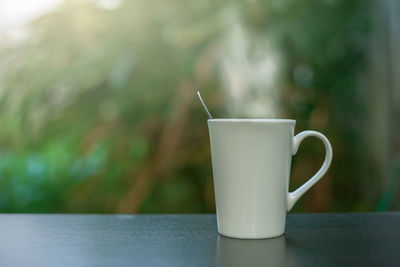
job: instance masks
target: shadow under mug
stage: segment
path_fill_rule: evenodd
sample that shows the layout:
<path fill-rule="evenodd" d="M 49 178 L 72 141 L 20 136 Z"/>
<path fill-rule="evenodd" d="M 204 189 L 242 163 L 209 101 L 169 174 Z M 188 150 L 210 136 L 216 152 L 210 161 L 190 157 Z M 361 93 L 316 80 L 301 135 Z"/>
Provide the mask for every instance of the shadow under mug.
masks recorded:
<path fill-rule="evenodd" d="M 330 143 L 324 135 L 315 131 L 305 131 L 294 136 L 295 121 L 283 119 L 209 119 L 208 123 L 210 139 L 216 204 L 218 232 L 223 235 L 238 238 L 267 238 L 274 237 L 284 234 L 286 214 L 303 194 L 317 182 L 327 172 L 332 160 L 332 148 Z M 325 146 L 326 153 L 324 163 L 317 173 L 304 184 L 292 193 L 288 191 L 292 155 L 296 154 L 301 141 L 310 135 L 319 138 Z"/>

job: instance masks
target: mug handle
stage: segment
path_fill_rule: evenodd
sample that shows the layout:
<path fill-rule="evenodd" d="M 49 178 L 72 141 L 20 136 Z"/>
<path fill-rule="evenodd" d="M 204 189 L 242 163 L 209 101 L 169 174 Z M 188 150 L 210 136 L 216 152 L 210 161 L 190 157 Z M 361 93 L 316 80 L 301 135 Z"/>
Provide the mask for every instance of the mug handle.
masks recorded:
<path fill-rule="evenodd" d="M 301 143 L 306 137 L 313 136 L 319 138 L 324 144 L 326 152 L 324 162 L 322 166 L 314 176 L 312 177 L 305 183 L 293 192 L 287 192 L 287 211 L 290 211 L 294 205 L 303 194 L 307 191 L 319 180 L 320 180 L 327 171 L 331 163 L 333 154 L 331 145 L 328 139 L 322 134 L 318 132 L 314 131 L 303 131 L 295 136 L 293 139 L 292 151 L 292 155 L 296 154 Z"/>

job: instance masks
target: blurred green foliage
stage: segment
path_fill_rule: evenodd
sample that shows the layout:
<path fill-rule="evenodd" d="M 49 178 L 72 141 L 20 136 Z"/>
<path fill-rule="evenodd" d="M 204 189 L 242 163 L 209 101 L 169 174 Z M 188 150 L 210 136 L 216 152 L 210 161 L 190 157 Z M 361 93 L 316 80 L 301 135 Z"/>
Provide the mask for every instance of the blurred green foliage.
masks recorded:
<path fill-rule="evenodd" d="M 225 1 L 142 0 L 124 1 L 115 9 L 103 9 L 94 1 L 65 1 L 53 11 L 40 17 L 29 25 L 29 39 L 3 42 L 0 51 L 0 212 L 214 212 L 214 206 L 210 155 L 206 119 L 193 93 L 199 88 L 217 117 L 229 117 L 229 97 L 224 93 L 218 54 L 224 51 L 222 41 L 231 27 L 229 16 L 233 12 L 250 37 L 267 37 L 279 53 L 281 61 L 277 87 L 282 116 L 296 118 L 298 131 L 310 128 L 324 132 L 333 143 L 335 158 L 329 174 L 295 209 L 309 211 L 327 211 L 372 210 L 376 195 L 366 195 L 363 190 L 368 186 L 365 176 L 362 125 L 365 115 L 364 96 L 357 86 L 357 75 L 364 63 L 366 43 L 370 26 L 368 1 L 347 1 L 343 0 Z M 319 167 L 323 150 L 318 142 L 306 141 L 293 165 L 294 177 L 290 187 L 298 186 Z"/>

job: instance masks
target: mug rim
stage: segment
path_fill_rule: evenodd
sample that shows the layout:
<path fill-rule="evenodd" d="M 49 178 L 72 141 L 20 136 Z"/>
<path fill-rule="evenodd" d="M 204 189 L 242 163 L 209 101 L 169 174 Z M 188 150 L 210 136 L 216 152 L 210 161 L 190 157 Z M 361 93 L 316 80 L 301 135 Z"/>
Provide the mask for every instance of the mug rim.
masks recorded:
<path fill-rule="evenodd" d="M 233 118 L 229 119 L 219 118 L 217 119 L 208 119 L 209 122 L 249 122 L 268 123 L 288 123 L 292 124 L 297 122 L 296 121 L 291 119 L 269 119 L 251 118 L 247 118 L 249 119 L 243 118 Z"/>

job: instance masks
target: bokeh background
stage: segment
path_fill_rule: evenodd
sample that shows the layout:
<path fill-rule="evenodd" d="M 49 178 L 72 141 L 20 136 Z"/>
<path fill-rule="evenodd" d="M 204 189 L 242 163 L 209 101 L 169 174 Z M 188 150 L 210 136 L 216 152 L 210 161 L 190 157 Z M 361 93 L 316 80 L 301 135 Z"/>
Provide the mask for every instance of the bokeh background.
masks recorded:
<path fill-rule="evenodd" d="M 400 2 L 393 0 L 251 0 L 247 1 L 183 0 L 68 0 L 1 1 L 0 6 L 0 212 L 179 213 L 215 212 L 214 196 L 206 116 L 195 96 L 198 89 L 216 118 L 289 118 L 297 120 L 296 132 L 311 129 L 324 133 L 331 141 L 334 151 L 334 159 L 328 174 L 301 199 L 293 210 L 308 212 L 382 211 L 400 209 L 399 113 L 400 107 Z M 324 150 L 319 140 L 307 139 L 301 146 L 292 166 L 291 191 L 304 182 L 322 165 Z"/>

